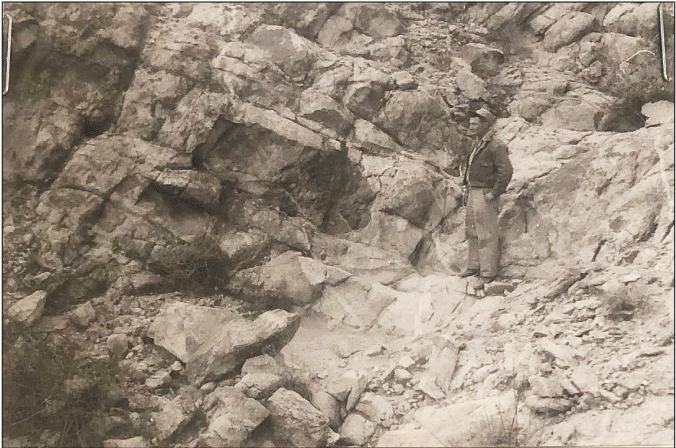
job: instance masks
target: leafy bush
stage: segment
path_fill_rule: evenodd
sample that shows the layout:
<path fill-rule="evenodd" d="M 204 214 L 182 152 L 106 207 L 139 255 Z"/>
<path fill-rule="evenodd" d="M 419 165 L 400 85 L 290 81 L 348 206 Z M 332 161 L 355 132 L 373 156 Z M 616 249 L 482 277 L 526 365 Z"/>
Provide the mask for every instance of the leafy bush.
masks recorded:
<path fill-rule="evenodd" d="M 94 417 L 99 416 L 111 406 L 110 391 L 116 383 L 118 369 L 111 359 L 87 359 L 75 357 L 77 344 L 62 337 L 38 331 L 13 321 L 5 320 L 3 327 L 3 434 L 10 437 L 26 436 L 36 441 L 46 432 L 53 434 L 55 446 L 88 446 L 101 444 L 103 434 L 97 434 L 88 425 Z"/>

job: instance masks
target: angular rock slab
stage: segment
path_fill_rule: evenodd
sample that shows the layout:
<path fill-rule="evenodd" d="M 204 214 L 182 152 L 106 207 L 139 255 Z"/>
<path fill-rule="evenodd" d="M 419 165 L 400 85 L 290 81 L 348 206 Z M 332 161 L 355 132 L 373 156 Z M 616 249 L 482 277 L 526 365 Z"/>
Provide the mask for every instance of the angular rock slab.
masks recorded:
<path fill-rule="evenodd" d="M 341 437 L 349 443 L 359 446 L 362 446 L 368 442 L 374 434 L 376 429 L 376 424 L 368 420 L 359 414 L 352 413 L 347 416 L 339 431 Z"/>
<path fill-rule="evenodd" d="M 218 406 L 210 420 L 207 432 L 200 439 L 201 444 L 212 447 L 228 446 L 239 447 L 249 436 L 252 431 L 261 424 L 269 414 L 268 410 L 256 400 L 246 397 L 240 390 L 230 387 L 216 389 L 212 395 L 217 400 Z"/>
<path fill-rule="evenodd" d="M 536 413 L 550 415 L 560 414 L 567 411 L 572 407 L 572 403 L 567 399 L 560 397 L 540 397 L 533 395 L 527 397 L 525 401 L 526 406 Z"/>
<path fill-rule="evenodd" d="M 192 353 L 196 352 L 199 347 L 221 329 L 228 326 L 230 322 L 242 318 L 227 309 L 218 309 L 202 306 L 197 306 L 182 302 L 175 302 L 167 306 L 164 312 L 157 316 L 149 328 L 148 335 L 154 339 L 154 343 L 166 349 L 184 363 L 188 362 Z"/>
<path fill-rule="evenodd" d="M 174 437 L 189 423 L 193 416 L 196 409 L 194 404 L 191 399 L 186 396 L 179 396 L 173 400 L 163 399 L 166 403 L 162 407 L 160 411 L 152 413 L 152 417 L 155 424 L 155 434 L 159 442 L 164 442 L 168 441 Z"/>
<path fill-rule="evenodd" d="M 266 354 L 248 359 L 247 360 L 242 367 L 241 372 L 243 375 L 247 374 L 266 373 L 281 376 L 285 375 L 285 369 L 277 363 L 275 359 L 269 355 Z"/>
<path fill-rule="evenodd" d="M 72 322 L 76 325 L 82 328 L 86 328 L 90 323 L 96 319 L 96 313 L 91 302 L 87 302 L 75 308 L 70 314 L 69 317 Z"/>
<path fill-rule="evenodd" d="M 253 322 L 243 319 L 235 321 L 215 335 L 206 343 L 191 357 L 186 366 L 186 374 L 193 383 L 199 385 L 230 372 L 243 364 L 246 359 L 259 355 L 265 351 L 272 353 L 276 353 L 293 338 L 300 325 L 301 316 L 281 310 L 271 310 L 257 317 Z"/>
<path fill-rule="evenodd" d="M 305 38 L 298 35 L 293 31 L 281 26 L 269 25 L 262 25 L 256 29 L 248 39 L 248 41 L 253 43 L 269 54 L 270 60 L 276 64 L 287 74 L 292 77 L 302 76 L 309 71 L 319 52 L 317 45 Z"/>
<path fill-rule="evenodd" d="M 340 412 L 341 408 L 341 403 L 332 395 L 327 392 L 320 390 L 316 391 L 313 391 L 310 401 L 312 405 L 329 418 L 329 427 L 335 430 L 341 425 L 341 416 Z"/>
<path fill-rule="evenodd" d="M 356 405 L 355 410 L 366 416 L 369 420 L 382 426 L 388 428 L 394 423 L 394 414 L 392 405 L 385 397 L 366 391 L 360 399 L 358 404 Z"/>
<path fill-rule="evenodd" d="M 213 379 L 226 374 L 239 367 L 249 358 L 260 355 L 264 351 L 276 352 L 290 341 L 300 325 L 300 316 L 281 310 L 274 310 L 264 313 L 251 321 L 229 311 L 215 308 L 197 306 L 175 301 L 151 324 L 149 333 L 155 340 L 155 344 L 160 345 L 186 363 L 186 375 L 198 386 Z"/>
<path fill-rule="evenodd" d="M 297 393 L 286 389 L 279 389 L 268 401 L 267 408 L 270 412 L 270 417 L 273 429 L 273 435 L 274 439 L 285 444 L 284 446 L 305 447 L 316 447 L 332 445 L 340 437 L 328 427 L 329 419 Z"/>
<path fill-rule="evenodd" d="M 581 12 L 571 12 L 549 28 L 545 34 L 544 41 L 544 46 L 547 51 L 555 51 L 559 48 L 568 44 L 583 36 L 590 31 L 596 23 L 595 17 L 593 15 Z"/>
<path fill-rule="evenodd" d="M 397 254 L 364 244 L 354 242 L 324 234 L 314 233 L 311 242 L 314 257 L 321 258 L 326 265 L 338 267 L 351 273 L 356 276 L 363 275 L 371 282 L 387 285 L 407 277 L 415 272 L 409 261 L 405 258 Z"/>
<path fill-rule="evenodd" d="M 251 398 L 260 400 L 265 399 L 272 395 L 276 390 L 286 384 L 286 378 L 281 376 L 269 373 L 247 373 L 237 384 L 235 387 L 239 389 L 247 396 Z"/>
<path fill-rule="evenodd" d="M 350 277 L 350 273 L 339 268 L 327 266 L 313 259 L 301 256 L 298 252 L 289 251 L 273 259 L 264 265 L 238 272 L 230 282 L 229 288 L 247 297 L 266 299 L 272 298 L 281 305 L 305 305 L 318 299 L 325 285 L 337 284 Z"/>
<path fill-rule="evenodd" d="M 436 346 L 433 348 L 428 365 L 428 372 L 435 380 L 436 385 L 448 395 L 451 391 L 451 382 L 457 366 L 459 351 L 458 347 L 449 341 L 440 347 Z"/>
<path fill-rule="evenodd" d="M 450 405 L 443 407 L 424 407 L 416 411 L 414 415 L 415 420 L 426 430 L 446 446 L 467 446 L 477 443 L 481 443 L 486 435 L 486 428 L 492 428 L 496 431 L 500 429 L 502 422 L 509 422 L 513 418 L 516 408 L 514 393 L 509 392 L 500 396 Z"/>
<path fill-rule="evenodd" d="M 46 300 L 47 293 L 43 291 L 37 291 L 32 294 L 19 301 L 10 307 L 7 313 L 8 316 L 24 324 L 31 325 L 39 319 L 43 313 Z"/>
<path fill-rule="evenodd" d="M 667 123 L 674 120 L 674 103 L 667 101 L 656 101 L 658 102 L 647 103 L 642 106 L 641 113 L 647 117 L 646 125 L 649 126 Z"/>
<path fill-rule="evenodd" d="M 330 318 L 358 328 L 371 328 L 385 308 L 397 299 L 397 291 L 378 283 L 369 284 L 367 279 L 359 278 L 351 278 L 342 284 L 326 288 L 317 308 L 319 312 Z"/>
<path fill-rule="evenodd" d="M 379 316 L 377 325 L 387 331 L 394 331 L 398 333 L 421 335 L 447 325 L 472 305 L 475 300 L 466 294 L 467 288 L 465 280 L 454 276 L 443 277 L 436 275 L 431 275 L 424 277 L 416 274 L 408 277 L 394 285 L 397 299 L 387 307 Z"/>

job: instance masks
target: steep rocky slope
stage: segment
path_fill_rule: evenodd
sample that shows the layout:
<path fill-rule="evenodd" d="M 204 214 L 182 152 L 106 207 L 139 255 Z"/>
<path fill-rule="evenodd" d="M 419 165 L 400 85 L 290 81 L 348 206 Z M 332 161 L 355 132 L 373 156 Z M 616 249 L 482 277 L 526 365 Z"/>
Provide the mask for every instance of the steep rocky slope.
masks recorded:
<path fill-rule="evenodd" d="M 3 100 L 3 311 L 57 341 L 64 335 L 77 346 L 69 354 L 112 361 L 120 371 L 111 405 L 73 426 L 81 442 L 111 446 L 168 445 L 327 445 L 429 446 L 505 444 L 673 443 L 673 367 L 674 83 L 661 80 L 655 4 L 558 3 L 554 4 L 314 4 L 62 4 L 5 4 L 14 21 L 10 90 Z M 498 114 L 497 135 L 507 143 L 516 170 L 501 209 L 504 280 L 479 299 L 457 275 L 466 257 L 458 169 L 469 141 L 463 132 L 469 110 L 488 105 Z M 74 432 L 54 430 L 5 441 L 22 445 L 68 443 Z M 9 360 L 23 351 L 21 335 L 2 347 Z M 673 26 L 673 10 L 665 5 L 668 30 Z M 666 43 L 673 55 L 673 33 Z"/>

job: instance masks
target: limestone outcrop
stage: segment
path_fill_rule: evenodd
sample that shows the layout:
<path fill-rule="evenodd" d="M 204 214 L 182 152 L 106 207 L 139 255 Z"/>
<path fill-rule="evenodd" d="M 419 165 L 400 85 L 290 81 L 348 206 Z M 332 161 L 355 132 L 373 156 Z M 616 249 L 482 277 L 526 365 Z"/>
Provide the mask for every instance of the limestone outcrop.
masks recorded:
<path fill-rule="evenodd" d="M 598 443 L 605 434 L 600 421 L 634 425 L 623 443 L 673 443 L 673 417 L 663 399 L 673 393 L 673 273 L 674 193 L 673 34 L 666 38 L 668 81 L 664 81 L 656 45 L 656 4 L 538 3 L 409 4 L 405 3 L 299 3 L 93 4 L 9 3 L 3 10 L 14 18 L 10 89 L 3 99 L 3 309 L 6 318 L 31 337 L 12 339 L 8 366 L 16 367 L 36 333 L 74 359 L 106 360 L 121 370 L 108 413 L 85 428 L 102 433 L 91 445 L 324 446 L 335 444 L 398 446 L 536 443 L 503 422 L 517 420 L 552 427 L 547 444 Z M 470 112 L 481 106 L 495 111 L 497 136 L 508 145 L 515 176 L 501 199 L 501 281 L 490 284 L 481 300 L 458 274 L 466 259 L 461 168 L 472 142 L 465 132 Z M 18 440 L 19 446 L 69 444 L 54 430 L 36 440 Z M 62 390 L 94 394 L 91 383 L 70 377 Z M 634 426 L 649 414 L 654 435 Z M 673 6 L 663 5 L 668 28 L 673 24 Z"/>

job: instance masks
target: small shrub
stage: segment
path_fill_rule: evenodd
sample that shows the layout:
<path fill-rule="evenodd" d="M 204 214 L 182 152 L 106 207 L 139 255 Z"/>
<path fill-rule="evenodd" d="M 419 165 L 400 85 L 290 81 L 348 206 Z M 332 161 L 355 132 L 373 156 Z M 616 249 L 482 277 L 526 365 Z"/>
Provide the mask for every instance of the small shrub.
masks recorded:
<path fill-rule="evenodd" d="M 201 293 L 209 293 L 220 292 L 228 280 L 229 268 L 229 258 L 222 251 L 216 239 L 208 235 L 189 242 L 170 247 L 154 248 L 150 263 L 175 286 L 177 290 Z"/>
<path fill-rule="evenodd" d="M 515 447 L 526 446 L 531 447 L 540 446 L 543 433 L 545 428 L 544 424 L 538 427 L 532 422 L 524 426 L 520 426 L 517 418 L 521 394 L 514 388 L 515 400 L 515 404 L 513 412 L 501 412 L 498 419 L 486 419 L 482 424 L 482 436 L 476 442 L 478 446 L 495 447 L 504 446 Z"/>
<path fill-rule="evenodd" d="M 482 432 L 483 436 L 479 442 L 479 446 L 519 446 L 519 428 L 517 420 L 516 407 L 513 414 L 501 413 L 499 417 L 499 423 L 493 419 L 484 421 L 482 425 Z"/>
<path fill-rule="evenodd" d="M 5 321 L 2 331 L 3 337 L 3 433 L 10 437 L 26 436 L 36 441 L 45 433 L 52 434 L 55 446 L 88 446 L 100 444 L 103 434 L 95 434 L 87 425 L 94 417 L 101 414 L 111 406 L 109 392 L 116 383 L 116 365 L 109 359 L 87 359 L 75 357 L 77 344 L 61 337 L 41 332 L 12 321 Z M 55 338 L 61 339 L 57 345 Z"/>
<path fill-rule="evenodd" d="M 286 379 L 287 380 L 284 386 L 287 390 L 293 391 L 297 393 L 306 400 L 310 401 L 312 397 L 312 394 L 307 381 L 292 375 L 288 375 Z"/>

